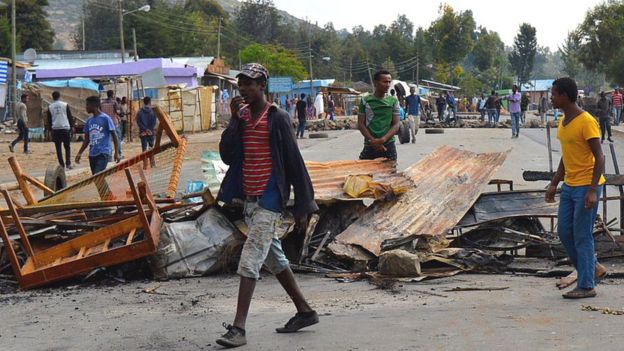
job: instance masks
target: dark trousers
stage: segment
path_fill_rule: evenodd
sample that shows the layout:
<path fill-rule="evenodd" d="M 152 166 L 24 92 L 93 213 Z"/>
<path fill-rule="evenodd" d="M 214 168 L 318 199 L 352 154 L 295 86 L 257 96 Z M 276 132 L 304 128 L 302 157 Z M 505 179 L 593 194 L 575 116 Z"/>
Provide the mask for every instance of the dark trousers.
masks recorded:
<path fill-rule="evenodd" d="M 122 120 L 120 121 L 121 133 L 121 140 L 125 140 L 127 132 L 128 132 L 128 121 L 126 120 Z"/>
<path fill-rule="evenodd" d="M 52 130 L 52 138 L 55 145 L 56 153 L 59 164 L 62 167 L 69 167 L 71 164 L 71 150 L 70 143 L 71 139 L 70 130 L 62 129 L 58 129 L 56 130 Z M 62 146 L 65 150 L 65 160 L 64 162 L 62 151 Z"/>
<path fill-rule="evenodd" d="M 144 152 L 154 147 L 154 136 L 152 135 L 147 135 L 145 136 L 140 136 L 142 151 Z"/>
<path fill-rule="evenodd" d="M 604 140 L 605 138 L 605 133 L 607 134 L 608 138 L 611 138 L 612 134 L 611 128 L 611 124 L 609 118 L 599 118 L 600 127 L 601 131 L 601 139 Z"/>
<path fill-rule="evenodd" d="M 387 158 L 391 160 L 397 160 L 397 155 L 396 146 L 394 141 L 390 141 L 384 144 L 384 146 L 387 149 L 384 151 L 378 151 L 374 149 L 371 145 L 365 144 L 363 149 L 358 159 L 367 160 L 372 160 L 378 158 Z"/>
<path fill-rule="evenodd" d="M 299 124 L 296 136 L 299 137 L 303 138 L 305 130 L 306 124 L 306 120 L 304 119 L 299 119 Z"/>
<path fill-rule="evenodd" d="M 17 143 L 22 140 L 23 140 L 24 146 L 24 153 L 28 152 L 29 134 L 29 130 L 25 123 L 22 119 L 18 119 L 17 124 L 18 133 L 19 133 L 17 138 L 10 144 L 14 148 Z"/>
<path fill-rule="evenodd" d="M 92 175 L 94 175 L 106 169 L 107 164 L 109 159 L 109 156 L 105 154 L 99 154 L 101 155 L 93 156 L 89 156 L 90 170 L 91 168 Z"/>

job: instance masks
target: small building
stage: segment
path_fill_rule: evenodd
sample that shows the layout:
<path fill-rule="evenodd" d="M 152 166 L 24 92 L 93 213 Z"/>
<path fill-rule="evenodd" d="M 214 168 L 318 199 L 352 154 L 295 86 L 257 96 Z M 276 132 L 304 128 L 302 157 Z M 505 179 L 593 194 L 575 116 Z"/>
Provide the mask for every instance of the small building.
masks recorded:
<path fill-rule="evenodd" d="M 529 95 L 531 104 L 538 104 L 541 96 L 543 94 L 548 98 L 554 79 L 542 79 L 538 80 L 531 80 L 520 87 L 522 93 L 529 92 Z"/>

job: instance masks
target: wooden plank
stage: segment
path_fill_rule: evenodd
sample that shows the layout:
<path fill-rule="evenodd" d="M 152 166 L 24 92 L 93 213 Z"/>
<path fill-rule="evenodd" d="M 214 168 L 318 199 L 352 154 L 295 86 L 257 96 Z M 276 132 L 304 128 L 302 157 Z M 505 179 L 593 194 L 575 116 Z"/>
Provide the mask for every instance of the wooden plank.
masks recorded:
<path fill-rule="evenodd" d="M 22 276 L 20 264 L 14 249 L 10 240 L 9 239 L 2 217 L 0 215 L 0 236 L 4 243 L 5 248 L 15 275 L 20 285 L 22 281 Z"/>
<path fill-rule="evenodd" d="M 109 249 L 110 244 L 111 240 L 109 237 L 104 243 L 102 248 L 102 252 L 108 251 Z M 134 228 L 133 230 L 135 230 Z"/>
<path fill-rule="evenodd" d="M 25 199 L 29 205 L 36 204 L 37 201 L 34 195 L 31 191 L 24 177 L 23 176 L 24 174 L 15 156 L 11 156 L 8 160 L 11 167 Z"/>
<path fill-rule="evenodd" d="M 162 129 L 167 135 L 173 144 L 177 147 L 179 146 L 180 138 L 175 129 L 172 123 L 169 115 L 160 108 L 160 106 L 154 105 L 153 109 L 157 118 L 159 122 L 159 130 Z M 160 142 L 160 137 L 159 139 L 157 135 L 157 142 Z"/>
<path fill-rule="evenodd" d="M 166 195 L 171 198 L 175 197 L 180 176 L 181 175 L 183 162 L 186 151 L 187 142 L 186 138 L 180 138 L 179 145 L 177 149 L 173 164 L 172 170 L 167 190 Z"/>
<path fill-rule="evenodd" d="M 53 193 L 56 192 L 52 189 L 51 189 L 37 179 L 29 175 L 25 174 L 23 174 L 23 177 L 35 186 L 40 189 L 47 193 Z"/>
<path fill-rule="evenodd" d="M 27 235 L 25 230 L 20 220 L 14 205 L 9 195 L 8 191 L 4 190 L 2 192 L 5 198 L 5 200 L 9 208 L 9 210 L 14 221 L 14 224 L 17 229 L 21 239 L 22 244 L 24 247 L 29 257 L 31 257 L 36 268 L 38 265 L 38 261 L 35 255 Z"/>

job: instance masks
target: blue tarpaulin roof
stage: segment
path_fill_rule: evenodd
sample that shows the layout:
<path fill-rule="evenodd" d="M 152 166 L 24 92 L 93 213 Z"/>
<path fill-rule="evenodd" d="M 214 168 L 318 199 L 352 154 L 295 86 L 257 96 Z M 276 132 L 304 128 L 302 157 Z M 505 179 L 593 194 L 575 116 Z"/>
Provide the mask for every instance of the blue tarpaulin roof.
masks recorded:
<path fill-rule="evenodd" d="M 554 81 L 554 79 L 543 79 L 539 80 L 531 80 L 528 82 L 522 85 L 521 90 L 524 91 L 549 91 L 551 88 Z"/>
<path fill-rule="evenodd" d="M 96 91 L 98 91 L 98 84 L 89 79 L 72 79 L 70 80 L 62 80 L 46 81 L 38 82 L 39 84 L 44 85 L 50 87 L 55 87 L 62 88 L 60 87 L 81 88 Z"/>

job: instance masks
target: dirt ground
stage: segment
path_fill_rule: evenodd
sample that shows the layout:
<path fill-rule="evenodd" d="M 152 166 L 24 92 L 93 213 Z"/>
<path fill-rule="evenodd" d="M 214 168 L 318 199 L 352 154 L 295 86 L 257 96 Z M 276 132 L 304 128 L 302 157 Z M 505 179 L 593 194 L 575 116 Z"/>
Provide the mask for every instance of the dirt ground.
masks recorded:
<path fill-rule="evenodd" d="M 247 326 L 248 345 L 240 350 L 585 350 L 621 350 L 624 339 L 621 332 L 622 316 L 582 310 L 582 305 L 615 309 L 624 309 L 623 280 L 608 278 L 597 287 L 598 297 L 580 301 L 565 300 L 555 286 L 556 278 L 506 274 L 492 275 L 468 274 L 416 283 L 398 283 L 391 289 L 382 290 L 366 282 L 341 282 L 316 274 L 297 274 L 302 290 L 322 318 L 318 325 L 292 335 L 275 334 L 274 329 L 287 321 L 294 312 L 294 308 L 274 277 L 265 274 L 256 289 Z M 50 287 L 23 292 L 0 277 L 0 336 L 0 350 L 219 350 L 214 341 L 224 331 L 221 322 L 231 323 L 236 305 L 238 279 L 233 273 L 216 276 L 161 282 L 142 280 L 119 283 L 108 279 L 94 283 L 66 282 Z M 517 189 L 543 188 L 545 184 L 524 182 L 521 175 L 523 170 L 548 170 L 544 130 L 522 130 L 518 139 L 511 139 L 509 129 L 447 130 L 440 135 L 419 134 L 416 144 L 398 145 L 399 168 L 404 169 L 442 144 L 479 152 L 509 150 L 508 159 L 495 177 L 512 179 Z M 356 131 L 335 131 L 325 140 L 303 139 L 299 144 L 305 159 L 320 161 L 356 158 L 361 148 L 361 138 Z M 199 156 L 202 150 L 215 149 L 219 132 L 189 136 L 190 146 L 183 173 L 186 178 L 201 176 Z M 22 163 L 25 169 L 37 172 L 44 168 L 39 163 L 55 161 L 51 145 L 40 144 Z M 448 290 L 459 287 L 499 288 L 504 290 L 452 292 Z M 610 271 L 624 273 L 624 265 L 606 259 Z M 615 134 L 617 153 L 624 155 L 620 143 L 624 142 L 623 134 Z M 556 163 L 559 159 L 558 146 L 554 144 Z M 8 170 L 1 175 L 13 181 Z M 609 207 L 610 218 L 618 211 Z M 552 261 L 540 263 L 552 267 Z"/>

